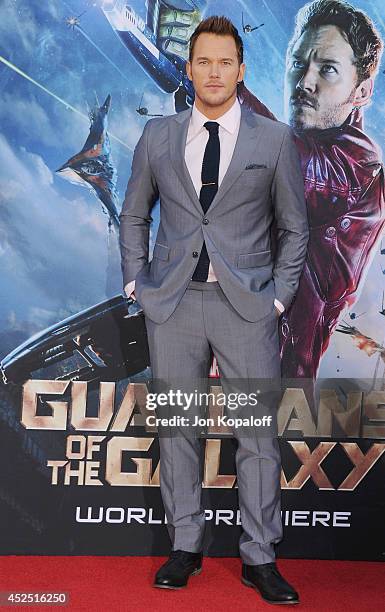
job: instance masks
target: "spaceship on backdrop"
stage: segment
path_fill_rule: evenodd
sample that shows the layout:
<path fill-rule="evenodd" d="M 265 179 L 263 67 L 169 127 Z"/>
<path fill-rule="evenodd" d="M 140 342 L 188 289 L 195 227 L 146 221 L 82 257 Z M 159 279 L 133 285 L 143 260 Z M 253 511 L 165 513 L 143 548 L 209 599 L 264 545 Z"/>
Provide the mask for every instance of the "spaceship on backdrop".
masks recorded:
<path fill-rule="evenodd" d="M 147 12 L 145 21 L 133 10 L 125 0 L 104 0 L 102 7 L 103 12 L 116 34 L 142 68 L 165 93 L 174 93 L 174 101 L 176 113 L 185 110 L 194 102 L 194 89 L 192 83 L 187 77 L 185 67 L 188 59 L 189 41 L 191 35 L 202 18 L 202 12 L 206 5 L 206 0 L 147 0 L 146 5 Z"/>
<path fill-rule="evenodd" d="M 111 102 L 111 97 L 109 94 L 101 107 L 97 105 L 89 111 L 90 125 L 90 131 L 87 139 L 81 151 L 72 157 L 56 171 L 63 177 L 73 183 L 89 187 L 93 190 L 107 210 L 109 215 L 109 226 L 114 225 L 117 229 L 119 225 L 119 220 L 117 204 L 119 200 L 116 190 L 116 170 L 112 162 L 109 138 L 107 132 L 107 116 Z"/>

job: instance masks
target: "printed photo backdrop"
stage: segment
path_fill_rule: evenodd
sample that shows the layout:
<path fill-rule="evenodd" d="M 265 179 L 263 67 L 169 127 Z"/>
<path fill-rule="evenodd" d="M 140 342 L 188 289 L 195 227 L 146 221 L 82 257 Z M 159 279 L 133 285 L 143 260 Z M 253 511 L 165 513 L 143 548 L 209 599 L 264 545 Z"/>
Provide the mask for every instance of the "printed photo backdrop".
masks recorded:
<path fill-rule="evenodd" d="M 0 262 L 0 352 L 2 380 L 0 391 L 1 475 L 0 482 L 1 554 L 164 554 L 170 548 L 159 490 L 159 455 L 155 431 L 144 428 L 146 385 L 151 376 L 142 314 L 127 316 L 127 300 L 123 297 L 118 240 L 119 215 L 131 166 L 133 151 L 148 118 L 180 112 L 193 104 L 194 91 L 185 74 L 189 36 L 202 18 L 219 13 L 231 18 L 244 39 L 246 75 L 239 99 L 259 112 L 286 122 L 290 121 L 285 93 L 286 54 L 301 0 L 215 1 L 206 0 L 143 1 L 97 0 L 1 0 L 0 41 Z M 311 228 L 307 276 L 301 279 L 301 302 L 294 314 L 286 313 L 280 322 L 284 375 L 295 379 L 284 395 L 278 414 L 282 460 L 282 515 L 286 536 L 278 548 L 280 556 L 298 557 L 383 559 L 384 453 L 385 449 L 384 332 L 385 246 L 382 240 L 384 218 L 384 183 L 381 153 L 384 141 L 384 66 L 380 61 L 370 102 L 340 133 L 328 129 L 302 133 L 298 128 L 296 136 L 303 166 Z M 212 555 L 236 554 L 240 529 L 234 459 L 235 443 L 227 431 L 209 432 L 205 441 L 205 475 L 203 496 L 207 517 L 205 552 Z M 385 15 L 381 0 L 353 2 L 372 19 L 380 38 L 385 37 Z M 324 174 L 313 162 L 322 151 L 332 152 Z M 153 211 L 150 248 L 155 240 L 159 216 L 158 204 Z M 323 343 L 308 340 L 316 328 L 324 337 Z M 220 385 L 214 360 L 211 373 L 213 387 Z"/>

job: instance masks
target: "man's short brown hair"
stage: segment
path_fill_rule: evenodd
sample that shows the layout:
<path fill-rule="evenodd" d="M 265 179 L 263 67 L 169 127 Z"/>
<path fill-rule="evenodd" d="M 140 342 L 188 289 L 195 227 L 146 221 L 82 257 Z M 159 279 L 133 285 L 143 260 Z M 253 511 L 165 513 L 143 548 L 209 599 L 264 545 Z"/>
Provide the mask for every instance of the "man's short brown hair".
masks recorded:
<path fill-rule="evenodd" d="M 364 80 L 376 74 L 383 49 L 383 42 L 371 19 L 362 11 L 355 8 L 343 0 L 316 0 L 303 6 L 297 13 L 294 33 L 288 47 L 287 54 L 288 60 L 293 47 L 296 42 L 307 29 L 316 29 L 322 26 L 333 25 L 337 27 L 351 47 L 355 56 L 354 63 L 356 67 L 358 84 Z"/>
<path fill-rule="evenodd" d="M 189 59 L 190 63 L 192 60 L 195 43 L 199 35 L 203 33 L 212 33 L 218 35 L 228 35 L 232 36 L 235 42 L 238 56 L 239 64 L 243 64 L 243 42 L 239 34 L 237 29 L 231 21 L 226 16 L 212 16 L 199 23 L 199 24 L 193 33 L 190 39 L 189 54 Z"/>

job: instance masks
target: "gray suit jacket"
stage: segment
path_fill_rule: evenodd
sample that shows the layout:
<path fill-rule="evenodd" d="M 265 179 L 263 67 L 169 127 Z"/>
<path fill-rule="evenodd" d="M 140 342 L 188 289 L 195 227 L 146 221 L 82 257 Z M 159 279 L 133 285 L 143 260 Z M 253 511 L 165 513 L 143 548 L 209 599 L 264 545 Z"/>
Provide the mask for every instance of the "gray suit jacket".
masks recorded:
<path fill-rule="evenodd" d="M 131 172 L 120 217 L 120 243 L 124 286 L 135 278 L 135 295 L 146 316 L 158 323 L 166 321 L 173 312 L 191 280 L 204 240 L 214 271 L 223 291 L 233 306 L 244 319 L 255 322 L 272 312 L 275 297 L 287 308 L 296 292 L 306 254 L 308 227 L 302 175 L 297 151 L 288 125 L 258 115 L 242 106 L 239 133 L 231 162 L 209 210 L 204 214 L 184 159 L 184 154 L 191 109 L 169 116 L 148 121 L 135 149 Z M 148 261 L 151 208 L 160 197 L 160 221 L 151 262 Z M 275 219 L 277 248 L 272 250 L 272 224 Z"/>

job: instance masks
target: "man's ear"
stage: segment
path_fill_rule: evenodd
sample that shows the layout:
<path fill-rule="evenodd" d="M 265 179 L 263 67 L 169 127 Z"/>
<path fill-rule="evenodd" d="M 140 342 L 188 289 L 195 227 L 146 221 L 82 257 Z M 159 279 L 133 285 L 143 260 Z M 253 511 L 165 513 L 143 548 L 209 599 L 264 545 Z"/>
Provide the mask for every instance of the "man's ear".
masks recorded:
<path fill-rule="evenodd" d="M 244 80 L 244 76 L 246 68 L 246 67 L 245 63 L 241 63 L 243 64 L 240 64 L 238 78 L 238 82 L 242 82 Z"/>
<path fill-rule="evenodd" d="M 360 83 L 356 90 L 353 103 L 354 107 L 361 107 L 367 104 L 372 96 L 373 90 L 374 82 L 372 78 L 368 78 Z"/>
<path fill-rule="evenodd" d="M 190 61 L 187 61 L 186 66 L 186 73 L 189 80 L 192 81 L 192 78 L 191 65 Z"/>

